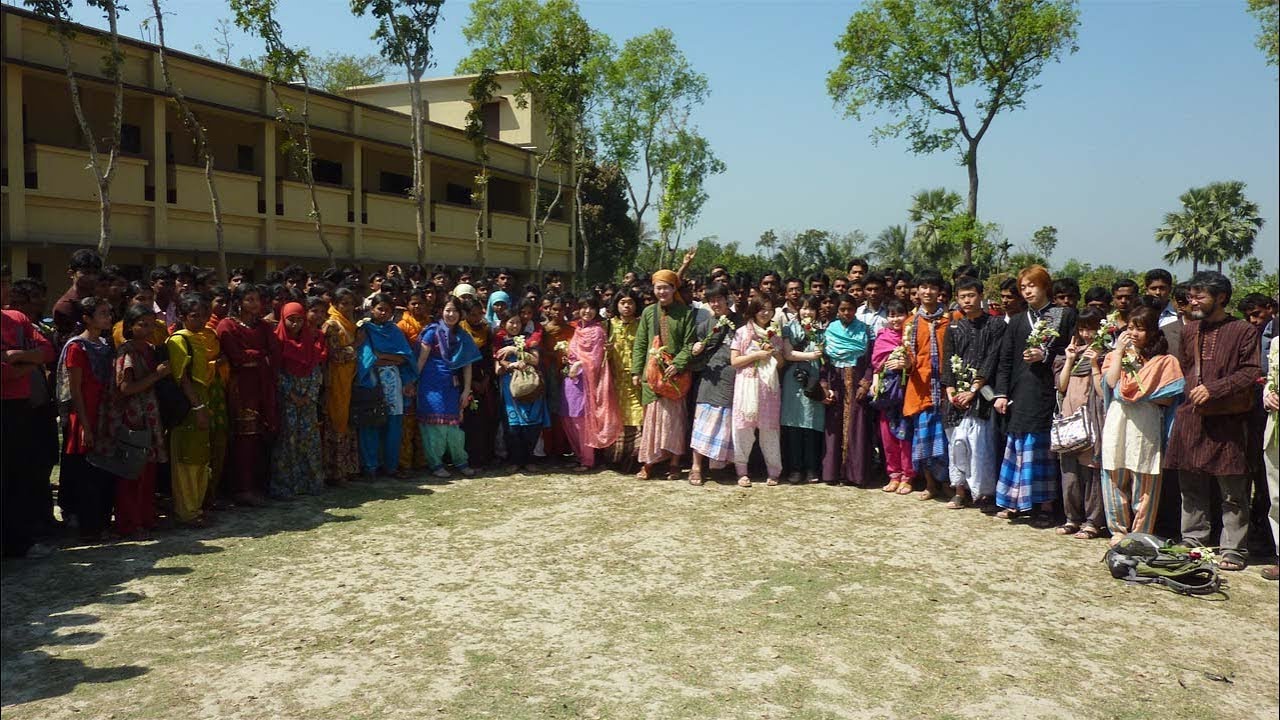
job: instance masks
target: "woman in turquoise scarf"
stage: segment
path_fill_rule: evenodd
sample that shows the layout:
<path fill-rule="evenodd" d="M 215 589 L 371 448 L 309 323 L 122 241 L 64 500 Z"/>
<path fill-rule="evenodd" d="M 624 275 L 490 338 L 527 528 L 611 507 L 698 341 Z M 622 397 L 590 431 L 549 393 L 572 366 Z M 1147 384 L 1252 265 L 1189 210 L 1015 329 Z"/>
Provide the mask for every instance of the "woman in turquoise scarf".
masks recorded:
<path fill-rule="evenodd" d="M 380 470 L 385 475 L 392 475 L 397 471 L 402 431 L 403 410 L 406 395 L 412 397 L 416 375 L 412 360 L 413 353 L 402 331 L 391 321 L 395 310 L 394 301 L 388 294 L 380 293 L 371 298 L 371 317 L 358 325 L 356 386 L 364 388 L 380 387 L 387 409 L 387 423 L 381 427 L 362 427 L 357 430 L 362 471 L 366 479 L 370 479 Z"/>
<path fill-rule="evenodd" d="M 465 435 L 460 426 L 464 408 L 471 400 L 472 364 L 481 359 L 481 354 L 472 337 L 459 326 L 463 313 L 461 300 L 450 296 L 443 306 L 440 320 L 424 329 L 421 335 L 417 366 L 418 373 L 417 418 L 429 470 L 437 477 L 446 478 L 452 475 L 444 466 L 444 456 L 447 452 L 454 466 L 465 476 L 473 475 L 465 445 Z"/>
<path fill-rule="evenodd" d="M 825 381 L 828 386 L 825 431 L 825 454 L 823 460 L 823 480 L 829 484 L 849 484 L 866 488 L 872 481 L 871 459 L 873 446 L 871 410 L 866 406 L 866 398 L 871 382 L 871 373 L 868 369 L 871 334 L 869 326 L 856 318 L 857 303 L 849 296 L 844 294 L 839 300 L 836 319 L 829 323 L 824 333 L 824 351 L 828 361 L 824 368 Z"/>
<path fill-rule="evenodd" d="M 489 326 L 496 333 L 501 327 L 510 311 L 510 297 L 505 291 L 498 290 L 489 295 L 486 307 L 486 320 Z"/>

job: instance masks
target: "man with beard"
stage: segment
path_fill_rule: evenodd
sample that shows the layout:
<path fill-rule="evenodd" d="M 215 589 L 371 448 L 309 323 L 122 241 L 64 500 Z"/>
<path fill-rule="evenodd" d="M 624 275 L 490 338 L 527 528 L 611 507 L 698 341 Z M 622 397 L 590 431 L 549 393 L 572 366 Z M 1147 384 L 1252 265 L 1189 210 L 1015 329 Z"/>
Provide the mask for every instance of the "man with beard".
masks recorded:
<path fill-rule="evenodd" d="M 1222 533 L 1218 545 L 1221 549 L 1220 569 L 1232 571 L 1242 570 L 1246 566 L 1250 487 L 1246 449 L 1249 417 L 1255 394 L 1254 384 L 1262 374 L 1257 330 L 1250 324 L 1226 314 L 1232 291 L 1231 281 L 1219 272 L 1205 271 L 1196 274 L 1189 283 L 1190 318 L 1184 328 L 1179 360 L 1186 378 L 1187 400 L 1177 408 L 1164 460 L 1164 468 L 1178 470 L 1182 501 L 1181 529 L 1183 537 L 1209 545 L 1211 524 L 1209 515 L 1213 483 L 1221 492 Z"/>

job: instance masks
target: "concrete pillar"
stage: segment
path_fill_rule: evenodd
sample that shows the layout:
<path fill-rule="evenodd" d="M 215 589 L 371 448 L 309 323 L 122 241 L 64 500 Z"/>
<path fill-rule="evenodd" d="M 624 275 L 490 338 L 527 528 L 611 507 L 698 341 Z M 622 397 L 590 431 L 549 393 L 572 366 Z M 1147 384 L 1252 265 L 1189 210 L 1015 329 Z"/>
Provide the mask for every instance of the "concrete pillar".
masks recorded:
<path fill-rule="evenodd" d="M 276 193 L 277 157 L 275 121 L 264 119 L 262 127 L 262 149 L 263 155 L 262 194 L 265 212 L 263 221 L 261 250 L 265 255 L 272 251 L 276 243 L 275 235 L 277 198 Z"/>
<path fill-rule="evenodd" d="M 167 247 L 169 236 L 167 222 L 168 183 L 166 141 L 166 99 L 162 97 L 152 97 L 152 137 L 151 166 L 153 179 L 154 193 L 152 233 L 152 246 L 158 249 Z"/>
<path fill-rule="evenodd" d="M 28 248 L 24 246 L 10 245 L 10 258 L 9 262 L 12 278 L 17 279 L 29 277 L 29 252 Z"/>
<path fill-rule="evenodd" d="M 8 168 L 8 211 L 3 221 L 6 239 L 10 242 L 21 242 L 27 240 L 27 226 L 25 202 L 25 178 L 26 172 L 22 109 L 23 99 L 23 79 L 22 68 L 16 65 L 8 65 L 4 68 L 5 74 L 4 108 L 6 132 L 6 164 Z M 20 20 L 16 16 L 8 15 L 5 23 Z M 18 274 L 15 263 L 13 277 L 25 277 Z"/>
<path fill-rule="evenodd" d="M 362 165 L 363 143 L 359 141 L 352 141 L 350 153 L 351 181 L 351 205 L 353 213 L 352 234 L 352 253 L 354 258 L 359 259 L 365 257 L 362 216 L 364 209 L 363 186 L 363 169 Z"/>

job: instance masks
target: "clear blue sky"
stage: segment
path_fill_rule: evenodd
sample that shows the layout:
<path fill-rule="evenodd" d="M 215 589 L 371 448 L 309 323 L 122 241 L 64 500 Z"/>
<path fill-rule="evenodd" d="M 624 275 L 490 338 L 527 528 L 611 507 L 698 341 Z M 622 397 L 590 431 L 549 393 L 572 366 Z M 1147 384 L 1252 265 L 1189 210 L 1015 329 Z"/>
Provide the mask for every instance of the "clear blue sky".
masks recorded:
<path fill-rule="evenodd" d="M 980 216 L 1000 224 L 1014 244 L 1024 244 L 1036 228 L 1050 223 L 1061 231 L 1055 263 L 1071 257 L 1144 269 L 1161 263 L 1151 233 L 1186 188 L 1216 180 L 1241 179 L 1267 221 L 1255 251 L 1269 269 L 1276 269 L 1280 220 L 1280 106 L 1276 68 L 1268 67 L 1253 41 L 1259 29 L 1242 0 L 1094 1 L 1083 2 L 1078 52 L 1044 71 L 1041 89 L 1030 95 L 1027 109 L 997 118 L 980 149 Z M 825 91 L 825 76 L 837 61 L 833 45 L 855 7 L 854 3 L 807 0 L 580 0 L 586 20 L 619 43 L 658 26 L 670 27 L 695 68 L 708 76 L 713 95 L 694 118 L 729 171 L 709 182 L 709 201 L 691 237 L 714 235 L 749 245 L 766 229 L 797 231 L 813 227 L 841 232 L 859 229 L 871 237 L 890 224 L 903 222 L 912 192 L 942 185 L 966 193 L 966 175 L 951 154 L 917 157 L 896 140 L 874 145 L 869 138 L 870 123 L 843 119 Z M 280 0 L 287 41 L 320 50 L 372 53 L 371 21 L 351 17 L 346 0 Z M 211 30 L 230 10 L 217 0 L 167 0 L 169 44 L 185 51 L 200 43 L 212 48 Z M 437 30 L 438 74 L 449 74 L 467 50 L 460 33 L 468 14 L 468 1 L 448 0 Z M 151 11 L 146 0 L 134 0 L 121 30 L 140 37 L 139 20 Z M 239 35 L 234 54 L 255 54 L 260 47 Z M 103 21 L 82 10 L 77 18 L 95 26 Z"/>

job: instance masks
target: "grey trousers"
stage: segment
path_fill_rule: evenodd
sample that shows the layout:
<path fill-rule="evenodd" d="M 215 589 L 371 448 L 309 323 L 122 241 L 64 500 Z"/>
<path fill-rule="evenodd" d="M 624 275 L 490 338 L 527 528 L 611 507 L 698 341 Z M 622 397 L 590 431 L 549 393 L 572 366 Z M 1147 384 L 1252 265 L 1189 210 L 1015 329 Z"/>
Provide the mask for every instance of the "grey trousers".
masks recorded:
<path fill-rule="evenodd" d="M 1213 483 L 1217 482 L 1222 498 L 1221 507 L 1223 527 L 1219 543 L 1225 555 L 1228 551 L 1247 558 L 1247 536 L 1250 519 L 1250 478 L 1245 475 L 1222 476 L 1216 477 L 1206 473 L 1181 470 L 1179 474 L 1182 503 L 1181 526 L 1183 536 L 1208 545 L 1210 530 L 1209 512 Z"/>
<path fill-rule="evenodd" d="M 1098 531 L 1106 527 L 1105 507 L 1102 495 L 1100 471 L 1080 463 L 1076 455 L 1061 455 L 1060 464 L 1064 510 L 1068 522 L 1078 525 L 1088 524 Z"/>

